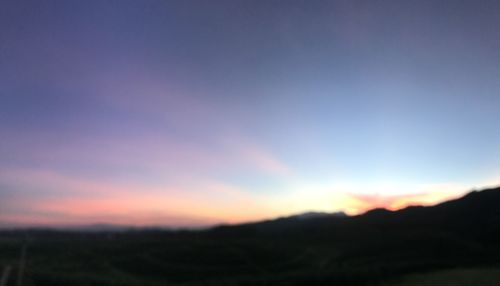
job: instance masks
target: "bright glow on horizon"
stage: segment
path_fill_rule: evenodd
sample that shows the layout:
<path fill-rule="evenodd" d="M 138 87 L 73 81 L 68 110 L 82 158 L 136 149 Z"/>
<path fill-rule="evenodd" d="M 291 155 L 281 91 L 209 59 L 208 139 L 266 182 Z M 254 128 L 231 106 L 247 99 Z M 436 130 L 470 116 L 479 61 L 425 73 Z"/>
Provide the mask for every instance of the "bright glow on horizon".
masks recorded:
<path fill-rule="evenodd" d="M 403 185 L 384 185 L 376 186 L 341 184 L 329 184 L 321 185 L 304 183 L 286 186 L 287 193 L 266 193 L 256 194 L 240 188 L 220 183 L 206 182 L 183 189 L 176 187 L 169 187 L 90 181 L 65 176 L 51 172 L 36 172 L 23 170 L 11 171 L 2 170 L 0 180 L 7 186 L 15 190 L 23 188 L 28 195 L 23 197 L 21 193 L 13 193 L 8 204 L 2 207 L 0 225 L 44 225 L 48 226 L 67 225 L 83 225 L 95 223 L 107 223 L 136 226 L 161 225 L 182 226 L 186 227 L 212 225 L 222 223 L 238 223 L 266 219 L 314 210 L 327 212 L 344 211 L 351 215 L 359 214 L 373 208 L 385 208 L 396 210 L 411 205 L 430 205 L 462 195 L 471 189 L 465 186 L 453 184 L 441 184 L 417 186 Z M 49 196 L 45 193 L 36 194 L 42 190 L 57 191 Z M 403 189 L 410 192 L 405 194 L 396 190 Z"/>

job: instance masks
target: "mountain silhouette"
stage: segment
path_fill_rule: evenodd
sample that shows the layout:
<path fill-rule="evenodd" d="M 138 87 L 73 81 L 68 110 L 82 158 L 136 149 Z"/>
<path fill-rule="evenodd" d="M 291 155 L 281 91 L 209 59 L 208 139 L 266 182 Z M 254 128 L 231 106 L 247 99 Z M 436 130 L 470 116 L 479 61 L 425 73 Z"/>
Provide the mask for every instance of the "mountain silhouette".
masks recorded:
<path fill-rule="evenodd" d="M 212 230 L 212 235 L 219 237 L 246 238 L 251 237 L 262 240 L 279 237 L 286 238 L 305 249 L 318 248 L 322 249 L 335 248 L 338 253 L 335 258 L 325 258 L 332 272 L 322 282 L 341 282 L 345 285 L 371 285 L 370 281 L 382 280 L 407 273 L 431 271 L 448 268 L 498 266 L 500 254 L 500 187 L 481 191 L 473 191 L 458 199 L 448 201 L 432 206 L 412 206 L 396 211 L 381 209 L 375 209 L 356 216 L 327 216 L 313 217 L 307 220 L 281 219 L 234 226 L 221 226 Z"/>
<path fill-rule="evenodd" d="M 478 191 L 473 191 L 460 198 L 448 201 L 432 206 L 411 206 L 395 211 L 379 208 L 368 211 L 363 214 L 355 216 L 348 216 L 343 213 L 332 213 L 312 212 L 265 221 L 231 226 L 220 226 L 213 229 L 213 231 L 236 229 L 252 229 L 258 232 L 272 231 L 277 232 L 283 230 L 300 232 L 302 228 L 315 229 L 323 229 L 338 232 L 345 228 L 357 228 L 362 229 L 369 228 L 378 229 L 382 228 L 392 231 L 402 231 L 406 229 L 417 230 L 444 231 L 482 240 L 494 241 L 500 239 L 500 187 Z"/>
<path fill-rule="evenodd" d="M 253 232 L 258 234 L 286 232 L 302 233 L 304 229 L 317 231 L 323 230 L 327 233 L 334 231 L 338 233 L 347 228 L 358 228 L 362 230 L 368 228 L 382 228 L 389 231 L 420 230 L 448 232 L 484 240 L 500 240 L 500 187 L 478 191 L 474 190 L 460 198 L 443 202 L 432 206 L 411 206 L 395 211 L 382 208 L 376 208 L 355 216 L 349 216 L 343 212 L 322 212 L 310 211 L 293 215 L 280 217 L 268 220 L 232 225 L 223 225 L 212 228 L 207 231 L 212 233 L 224 232 L 228 234 L 242 232 Z M 101 224 L 97 224 L 84 229 L 85 230 L 105 231 L 126 230 L 127 226 L 120 226 Z"/>

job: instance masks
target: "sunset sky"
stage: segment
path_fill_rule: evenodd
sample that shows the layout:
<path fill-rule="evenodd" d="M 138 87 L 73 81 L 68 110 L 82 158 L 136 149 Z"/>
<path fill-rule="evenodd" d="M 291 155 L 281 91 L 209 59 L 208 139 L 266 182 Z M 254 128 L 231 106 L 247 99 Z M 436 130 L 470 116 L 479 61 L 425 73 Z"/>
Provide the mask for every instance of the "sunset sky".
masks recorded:
<path fill-rule="evenodd" d="M 92 0 L 88 1 L 8 0 L 0 2 L 0 226 L 113 224 L 191 226 L 244 222 L 309 211 L 344 211 L 353 215 L 375 207 L 400 208 L 410 204 L 432 204 L 478 188 L 500 184 L 500 1 L 426 1 L 356 1 L 192 0 L 182 1 Z"/>

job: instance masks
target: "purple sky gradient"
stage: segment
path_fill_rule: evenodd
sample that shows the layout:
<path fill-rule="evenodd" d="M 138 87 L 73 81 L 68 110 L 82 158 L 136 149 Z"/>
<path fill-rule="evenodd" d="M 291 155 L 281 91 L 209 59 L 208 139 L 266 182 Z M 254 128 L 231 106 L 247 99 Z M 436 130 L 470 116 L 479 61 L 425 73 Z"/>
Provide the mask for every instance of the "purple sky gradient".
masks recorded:
<path fill-rule="evenodd" d="M 52 1 L 7 1 L 1 4 L 0 19 L 0 225 L 120 223 L 189 226 L 253 220 L 310 210 L 360 212 L 375 206 L 399 207 L 412 203 L 432 203 L 462 194 L 472 188 L 499 184 L 500 160 L 498 117 L 500 113 L 500 33 L 500 3 L 496 1 L 214 1 Z"/>

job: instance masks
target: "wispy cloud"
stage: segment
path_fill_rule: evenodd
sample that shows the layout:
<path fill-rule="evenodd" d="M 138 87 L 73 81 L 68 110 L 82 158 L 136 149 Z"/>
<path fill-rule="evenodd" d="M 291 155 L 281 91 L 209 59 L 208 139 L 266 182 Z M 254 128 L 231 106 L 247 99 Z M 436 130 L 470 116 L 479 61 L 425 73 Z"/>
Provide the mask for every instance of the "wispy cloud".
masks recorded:
<path fill-rule="evenodd" d="M 445 183 L 434 184 L 411 186 L 400 186 L 403 191 L 405 187 L 409 192 L 398 194 L 384 194 L 384 192 L 360 193 L 347 193 L 347 195 L 351 200 L 349 208 L 353 210 L 355 213 L 359 213 L 376 208 L 385 208 L 391 210 L 395 210 L 414 205 L 431 205 L 459 197 L 472 190 L 471 186 L 463 184 Z"/>

